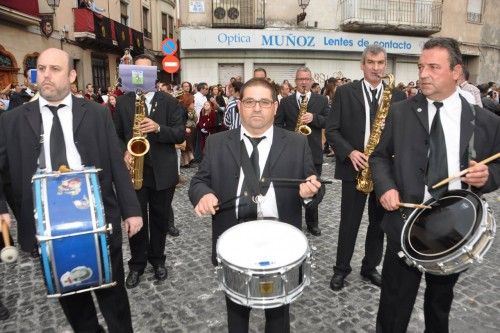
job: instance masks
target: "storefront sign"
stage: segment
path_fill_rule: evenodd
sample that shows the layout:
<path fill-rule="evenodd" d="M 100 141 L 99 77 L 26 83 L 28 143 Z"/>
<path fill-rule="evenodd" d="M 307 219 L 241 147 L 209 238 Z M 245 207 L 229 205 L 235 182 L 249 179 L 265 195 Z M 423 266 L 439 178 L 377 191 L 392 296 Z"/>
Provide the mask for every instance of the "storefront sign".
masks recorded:
<path fill-rule="evenodd" d="M 357 52 L 361 51 L 370 44 L 378 44 L 384 47 L 390 54 L 401 54 L 416 55 L 420 54 L 423 44 L 429 39 L 425 38 L 402 36 L 352 33 L 320 30 L 293 30 L 278 30 L 266 29 L 262 30 L 232 29 L 205 29 L 181 28 L 182 49 L 190 50 L 197 49 L 236 49 L 299 50 L 322 51 L 334 51 Z"/>
<path fill-rule="evenodd" d="M 205 13 L 204 2 L 203 0 L 189 0 L 189 12 L 192 13 Z"/>

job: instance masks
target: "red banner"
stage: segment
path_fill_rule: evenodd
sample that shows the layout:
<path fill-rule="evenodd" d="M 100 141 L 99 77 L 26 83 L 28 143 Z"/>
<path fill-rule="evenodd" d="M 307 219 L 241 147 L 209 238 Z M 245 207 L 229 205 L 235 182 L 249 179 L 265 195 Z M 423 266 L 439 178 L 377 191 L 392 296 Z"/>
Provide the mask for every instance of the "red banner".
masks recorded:
<path fill-rule="evenodd" d="M 39 11 L 38 0 L 0 0 L 0 5 L 13 9 L 32 16 L 38 17 L 39 15 Z"/>

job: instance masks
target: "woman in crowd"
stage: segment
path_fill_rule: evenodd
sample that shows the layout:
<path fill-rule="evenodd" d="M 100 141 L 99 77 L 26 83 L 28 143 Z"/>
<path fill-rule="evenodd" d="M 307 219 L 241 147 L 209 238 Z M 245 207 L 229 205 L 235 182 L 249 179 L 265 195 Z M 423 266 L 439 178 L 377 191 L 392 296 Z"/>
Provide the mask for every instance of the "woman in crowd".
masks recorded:
<path fill-rule="evenodd" d="M 200 113 L 200 117 L 196 128 L 200 129 L 202 135 L 199 139 L 200 148 L 201 152 L 203 152 L 206 140 L 206 139 L 210 134 L 215 132 L 216 128 L 216 115 L 215 111 L 212 107 L 212 103 L 208 101 L 204 103 L 204 104 L 202 109 Z"/>
<path fill-rule="evenodd" d="M 185 125 L 186 127 L 185 132 L 185 136 L 186 142 L 185 149 L 181 153 L 181 162 L 180 160 L 181 167 L 190 167 L 192 162 L 194 158 L 193 152 L 194 148 L 194 136 L 196 125 L 197 120 L 197 116 L 194 107 L 194 96 L 189 93 L 184 93 L 180 98 L 180 104 L 185 111 Z"/>
<path fill-rule="evenodd" d="M 210 102 L 213 110 L 215 111 L 216 117 L 216 125 L 215 132 L 219 132 L 225 130 L 225 126 L 223 122 L 224 114 L 226 107 L 226 102 L 222 96 L 222 92 L 217 85 L 215 85 L 210 87 L 209 92 L 209 96 L 206 97 Z"/>

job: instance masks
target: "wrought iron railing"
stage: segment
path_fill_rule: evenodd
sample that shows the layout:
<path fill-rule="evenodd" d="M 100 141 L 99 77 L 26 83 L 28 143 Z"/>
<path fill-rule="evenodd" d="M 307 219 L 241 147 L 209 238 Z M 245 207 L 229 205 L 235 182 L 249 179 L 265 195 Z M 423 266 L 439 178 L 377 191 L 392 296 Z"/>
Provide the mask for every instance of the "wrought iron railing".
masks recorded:
<path fill-rule="evenodd" d="M 253 28 L 265 28 L 265 5 L 264 0 L 212 0 L 212 26 L 217 27 Z"/>

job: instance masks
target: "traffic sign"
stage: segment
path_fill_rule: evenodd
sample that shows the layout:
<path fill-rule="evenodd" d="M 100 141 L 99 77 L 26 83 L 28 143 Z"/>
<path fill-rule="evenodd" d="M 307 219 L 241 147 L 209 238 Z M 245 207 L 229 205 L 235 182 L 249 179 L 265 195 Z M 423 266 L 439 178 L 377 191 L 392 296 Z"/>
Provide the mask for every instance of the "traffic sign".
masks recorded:
<path fill-rule="evenodd" d="M 175 73 L 179 70 L 180 66 L 180 61 L 176 56 L 170 55 L 168 55 L 163 58 L 162 63 L 162 69 L 168 73 Z"/>
<path fill-rule="evenodd" d="M 174 39 L 170 38 L 167 38 L 162 41 L 161 46 L 162 52 L 166 55 L 174 55 L 177 51 L 177 43 Z"/>

